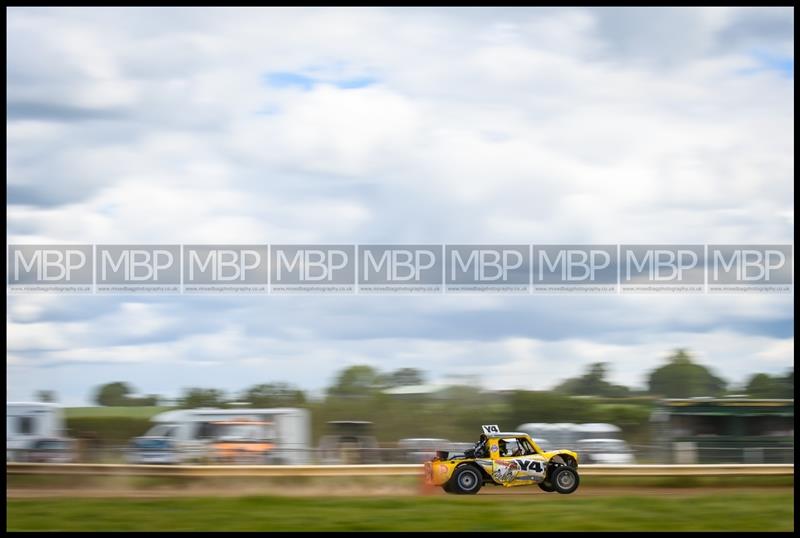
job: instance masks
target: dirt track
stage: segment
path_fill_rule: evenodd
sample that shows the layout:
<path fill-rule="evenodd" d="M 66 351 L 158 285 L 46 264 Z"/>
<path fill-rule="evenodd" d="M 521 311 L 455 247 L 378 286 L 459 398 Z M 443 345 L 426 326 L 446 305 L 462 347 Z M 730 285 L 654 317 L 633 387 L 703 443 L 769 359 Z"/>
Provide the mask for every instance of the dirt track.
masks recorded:
<path fill-rule="evenodd" d="M 314 487 L 245 487 L 224 489 L 207 487 L 157 488 L 148 490 L 130 489 L 103 489 L 99 488 L 61 489 L 19 488 L 7 489 L 7 498 L 44 498 L 63 497 L 86 498 L 148 498 L 199 497 L 233 497 L 259 495 L 268 495 L 313 497 L 317 496 L 334 497 L 353 497 L 376 496 L 394 497 L 401 496 L 438 496 L 447 494 L 438 488 L 411 488 L 406 486 L 394 487 L 390 483 L 384 487 L 370 486 L 362 489 L 354 485 L 341 486 L 336 489 Z M 649 487 L 582 487 L 569 497 L 606 496 L 639 496 L 643 495 L 676 496 L 705 495 L 721 492 L 731 492 L 736 488 L 708 487 L 683 488 Z M 514 488 L 484 487 L 478 495 L 505 496 L 535 496 L 568 497 L 543 492 L 536 487 L 520 487 Z M 775 487 L 747 488 L 748 491 L 783 492 L 793 495 L 793 487 Z"/>

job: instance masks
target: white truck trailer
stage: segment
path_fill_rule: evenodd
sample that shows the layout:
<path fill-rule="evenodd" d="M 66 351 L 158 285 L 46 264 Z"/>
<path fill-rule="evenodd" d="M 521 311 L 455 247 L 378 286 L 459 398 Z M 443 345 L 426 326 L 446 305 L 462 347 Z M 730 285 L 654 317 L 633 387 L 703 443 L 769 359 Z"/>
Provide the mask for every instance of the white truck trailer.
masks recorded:
<path fill-rule="evenodd" d="M 311 435 L 310 412 L 301 408 L 236 409 L 196 408 L 191 409 L 167 411 L 152 417 L 153 426 L 145 435 L 132 440 L 128 459 L 135 463 L 182 463 L 197 460 L 208 460 L 214 447 L 237 445 L 241 448 L 246 443 L 258 443 L 269 447 L 267 457 L 262 462 L 300 465 L 310 462 Z"/>

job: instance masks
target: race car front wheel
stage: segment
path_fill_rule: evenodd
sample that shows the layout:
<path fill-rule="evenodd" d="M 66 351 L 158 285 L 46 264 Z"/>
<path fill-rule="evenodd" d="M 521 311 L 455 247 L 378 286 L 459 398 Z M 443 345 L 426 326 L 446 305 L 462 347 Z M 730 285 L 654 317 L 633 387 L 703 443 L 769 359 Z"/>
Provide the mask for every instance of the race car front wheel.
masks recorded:
<path fill-rule="evenodd" d="M 561 494 L 569 494 L 573 492 L 578 488 L 579 482 L 579 476 L 573 467 L 565 466 L 560 466 L 555 468 L 554 468 L 550 477 L 550 481 L 557 492 Z"/>
<path fill-rule="evenodd" d="M 473 467 L 468 465 L 464 465 L 457 468 L 451 478 L 451 490 L 456 493 L 461 494 L 476 494 L 480 489 L 482 485 L 482 479 L 478 470 Z"/>

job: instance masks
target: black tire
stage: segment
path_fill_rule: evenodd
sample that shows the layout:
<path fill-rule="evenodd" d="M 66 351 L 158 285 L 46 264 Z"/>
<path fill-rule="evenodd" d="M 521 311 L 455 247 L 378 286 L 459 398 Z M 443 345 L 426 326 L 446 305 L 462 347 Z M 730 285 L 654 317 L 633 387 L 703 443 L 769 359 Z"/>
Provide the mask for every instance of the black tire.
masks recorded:
<path fill-rule="evenodd" d="M 449 482 L 453 492 L 459 494 L 476 494 L 481 488 L 483 480 L 480 471 L 472 465 L 462 465 L 456 469 Z"/>
<path fill-rule="evenodd" d="M 555 490 L 556 491 L 561 494 L 569 494 L 575 491 L 579 485 L 579 476 L 575 468 L 568 466 L 559 466 L 554 468 L 550 476 L 550 480 Z"/>
<path fill-rule="evenodd" d="M 544 491 L 549 493 L 550 492 L 554 492 L 555 488 L 553 484 L 548 480 L 546 480 L 539 483 L 538 484 L 539 487 Z"/>
<path fill-rule="evenodd" d="M 451 481 L 449 481 L 442 485 L 442 489 L 447 493 L 455 493 L 451 486 Z"/>

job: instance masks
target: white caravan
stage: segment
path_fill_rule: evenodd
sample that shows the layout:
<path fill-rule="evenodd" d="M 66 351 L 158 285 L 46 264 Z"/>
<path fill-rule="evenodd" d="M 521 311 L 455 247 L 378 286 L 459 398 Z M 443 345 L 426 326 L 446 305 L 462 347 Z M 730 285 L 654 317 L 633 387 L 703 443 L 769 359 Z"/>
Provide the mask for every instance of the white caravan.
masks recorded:
<path fill-rule="evenodd" d="M 24 459 L 25 453 L 33 448 L 36 442 L 45 439 L 52 439 L 63 438 L 65 430 L 63 411 L 59 405 L 49 403 L 27 402 L 7 402 L 7 461 L 18 461 Z"/>
<path fill-rule="evenodd" d="M 262 463 L 307 464 L 310 458 L 310 414 L 306 409 L 294 408 L 250 409 L 246 408 L 236 409 L 198 408 L 163 412 L 151 418 L 155 424 L 145 435 L 132 440 L 128 459 L 134 463 L 182 463 L 197 460 L 209 460 L 213 444 L 241 442 L 265 442 L 272 448 Z"/>
<path fill-rule="evenodd" d="M 579 453 L 585 463 L 622 464 L 630 464 L 635 463 L 633 452 L 622 438 L 622 431 L 618 426 L 607 423 L 585 423 L 581 424 L 565 423 L 526 423 L 517 427 L 518 431 L 528 433 L 533 437 L 542 436 L 547 438 L 547 442 L 537 443 L 545 450 L 564 448 L 575 450 Z"/>
<path fill-rule="evenodd" d="M 635 460 L 633 452 L 626 442 L 620 439 L 610 438 L 593 438 L 578 440 L 576 444 L 576 450 L 583 458 L 584 463 L 599 464 L 634 464 Z"/>

